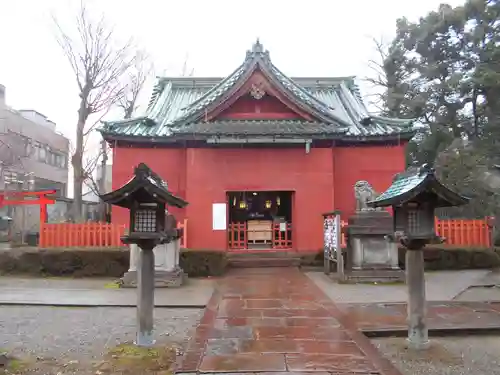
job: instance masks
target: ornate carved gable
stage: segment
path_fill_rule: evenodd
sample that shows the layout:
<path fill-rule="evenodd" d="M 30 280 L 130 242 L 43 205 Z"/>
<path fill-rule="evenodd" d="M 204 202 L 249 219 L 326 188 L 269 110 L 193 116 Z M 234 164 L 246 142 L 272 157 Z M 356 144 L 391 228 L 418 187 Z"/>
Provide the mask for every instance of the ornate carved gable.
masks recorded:
<path fill-rule="evenodd" d="M 317 99 L 278 70 L 272 63 L 269 56 L 269 52 L 264 50 L 261 44 L 257 41 L 252 50 L 247 52 L 246 60 L 230 75 L 224 79 L 201 97 L 190 104 L 183 109 L 183 115 L 176 119 L 176 124 L 187 124 L 199 121 L 209 121 L 214 119 L 244 95 L 249 95 L 255 100 L 262 100 L 268 96 L 272 96 L 282 103 L 281 108 L 285 107 L 296 115 L 289 118 L 298 118 L 309 121 L 317 121 L 325 123 L 335 123 L 342 127 L 346 125 L 343 121 L 334 116 L 329 107 Z"/>
<path fill-rule="evenodd" d="M 239 90 L 229 97 L 219 106 L 207 114 L 206 120 L 229 119 L 294 119 L 313 120 L 312 116 L 299 108 L 282 93 L 280 89 L 267 79 L 263 73 L 257 69 L 243 85 Z"/>

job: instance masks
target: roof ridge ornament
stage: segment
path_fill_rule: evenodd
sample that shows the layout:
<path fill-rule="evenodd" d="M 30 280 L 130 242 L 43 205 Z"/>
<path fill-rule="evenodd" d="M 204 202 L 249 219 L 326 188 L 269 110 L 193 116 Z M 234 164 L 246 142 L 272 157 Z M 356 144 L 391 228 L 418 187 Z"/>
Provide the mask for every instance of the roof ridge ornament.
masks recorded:
<path fill-rule="evenodd" d="M 252 45 L 252 49 L 247 51 L 246 55 L 246 59 L 248 60 L 254 58 L 252 57 L 258 56 L 262 57 L 267 60 L 270 60 L 269 51 L 265 50 L 259 38 L 257 38 L 256 42 Z"/>
<path fill-rule="evenodd" d="M 146 164 L 141 162 L 134 168 L 134 173 L 137 177 L 142 178 L 146 178 L 150 176 L 152 171 L 151 170 Z"/>
<path fill-rule="evenodd" d="M 435 170 L 430 163 L 424 163 L 419 169 L 419 176 L 427 175 L 436 173 L 435 172 Z"/>
<path fill-rule="evenodd" d="M 257 39 L 253 46 L 252 47 L 252 52 L 255 53 L 263 53 L 264 51 L 263 45 L 261 43 L 259 38 L 257 38 Z"/>

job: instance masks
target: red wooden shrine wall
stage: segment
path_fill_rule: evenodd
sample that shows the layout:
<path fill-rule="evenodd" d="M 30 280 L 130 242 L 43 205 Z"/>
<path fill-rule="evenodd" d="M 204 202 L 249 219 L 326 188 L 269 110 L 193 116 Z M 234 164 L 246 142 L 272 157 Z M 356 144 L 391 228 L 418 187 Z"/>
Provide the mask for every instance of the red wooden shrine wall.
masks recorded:
<path fill-rule="evenodd" d="M 262 148 L 246 149 L 239 148 L 225 149 L 212 148 L 160 149 L 114 148 L 113 189 L 121 186 L 132 176 L 133 167 L 143 161 L 168 182 L 170 190 L 187 200 L 189 204 L 186 209 L 175 212 L 179 219 L 187 218 L 189 227 L 187 241 L 189 248 L 214 249 L 223 250 L 227 248 L 227 236 L 225 231 L 212 231 L 212 204 L 226 202 L 226 191 L 280 190 L 285 191 L 294 191 L 293 216 L 294 251 L 315 251 L 322 248 L 323 244 L 321 213 L 340 208 L 345 218 L 354 212 L 355 204 L 353 184 L 361 179 L 369 181 L 378 192 L 382 191 L 390 185 L 394 174 L 403 170 L 405 166 L 404 145 L 394 146 L 370 146 L 323 148 L 313 148 L 307 154 L 304 147 L 289 149 Z M 128 224 L 128 218 L 125 210 L 113 206 L 113 223 Z"/>
<path fill-rule="evenodd" d="M 299 115 L 276 98 L 271 96 L 267 96 L 267 95 L 260 100 L 255 100 L 248 94 L 240 98 L 227 109 L 217 116 L 218 119 L 232 119 L 236 120 L 255 119 L 302 119 Z"/>

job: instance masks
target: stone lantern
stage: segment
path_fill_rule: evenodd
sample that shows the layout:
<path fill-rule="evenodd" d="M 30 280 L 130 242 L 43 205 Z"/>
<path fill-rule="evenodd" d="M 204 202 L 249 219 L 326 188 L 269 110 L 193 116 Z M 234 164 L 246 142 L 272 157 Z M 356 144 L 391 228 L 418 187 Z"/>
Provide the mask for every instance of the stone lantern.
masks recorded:
<path fill-rule="evenodd" d="M 408 342 L 410 347 L 416 349 L 425 349 L 429 344 L 426 320 L 426 311 L 424 265 L 423 249 L 425 244 L 444 241 L 436 235 L 434 221 L 436 208 L 458 206 L 466 203 L 470 200 L 452 191 L 441 183 L 436 177 L 434 169 L 425 164 L 420 168 L 411 167 L 406 172 L 396 175 L 391 186 L 374 200 L 367 202 L 370 207 L 392 207 L 393 213 L 394 232 L 391 236 L 408 249 L 406 253 L 406 282 L 408 286 Z"/>
<path fill-rule="evenodd" d="M 137 312 L 138 328 L 136 344 L 140 346 L 149 346 L 153 344 L 153 322 L 155 266 L 153 249 L 158 245 L 168 243 L 179 237 L 178 230 L 167 225 L 165 210 L 167 205 L 181 208 L 186 206 L 187 202 L 171 194 L 163 180 L 146 165 L 142 163 L 134 169 L 134 177 L 124 185 L 116 190 L 100 197 L 104 202 L 129 209 L 130 213 L 130 219 L 129 234 L 122 237 L 124 243 L 136 245 L 140 248 L 138 274 Z"/>

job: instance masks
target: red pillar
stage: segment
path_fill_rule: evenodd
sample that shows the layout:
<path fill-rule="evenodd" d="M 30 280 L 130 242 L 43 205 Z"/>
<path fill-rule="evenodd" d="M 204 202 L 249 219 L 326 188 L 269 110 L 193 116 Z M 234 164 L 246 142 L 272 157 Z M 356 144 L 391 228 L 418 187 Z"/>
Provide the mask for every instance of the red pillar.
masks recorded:
<path fill-rule="evenodd" d="M 40 223 L 46 223 L 47 221 L 47 204 L 45 203 L 40 203 Z"/>

